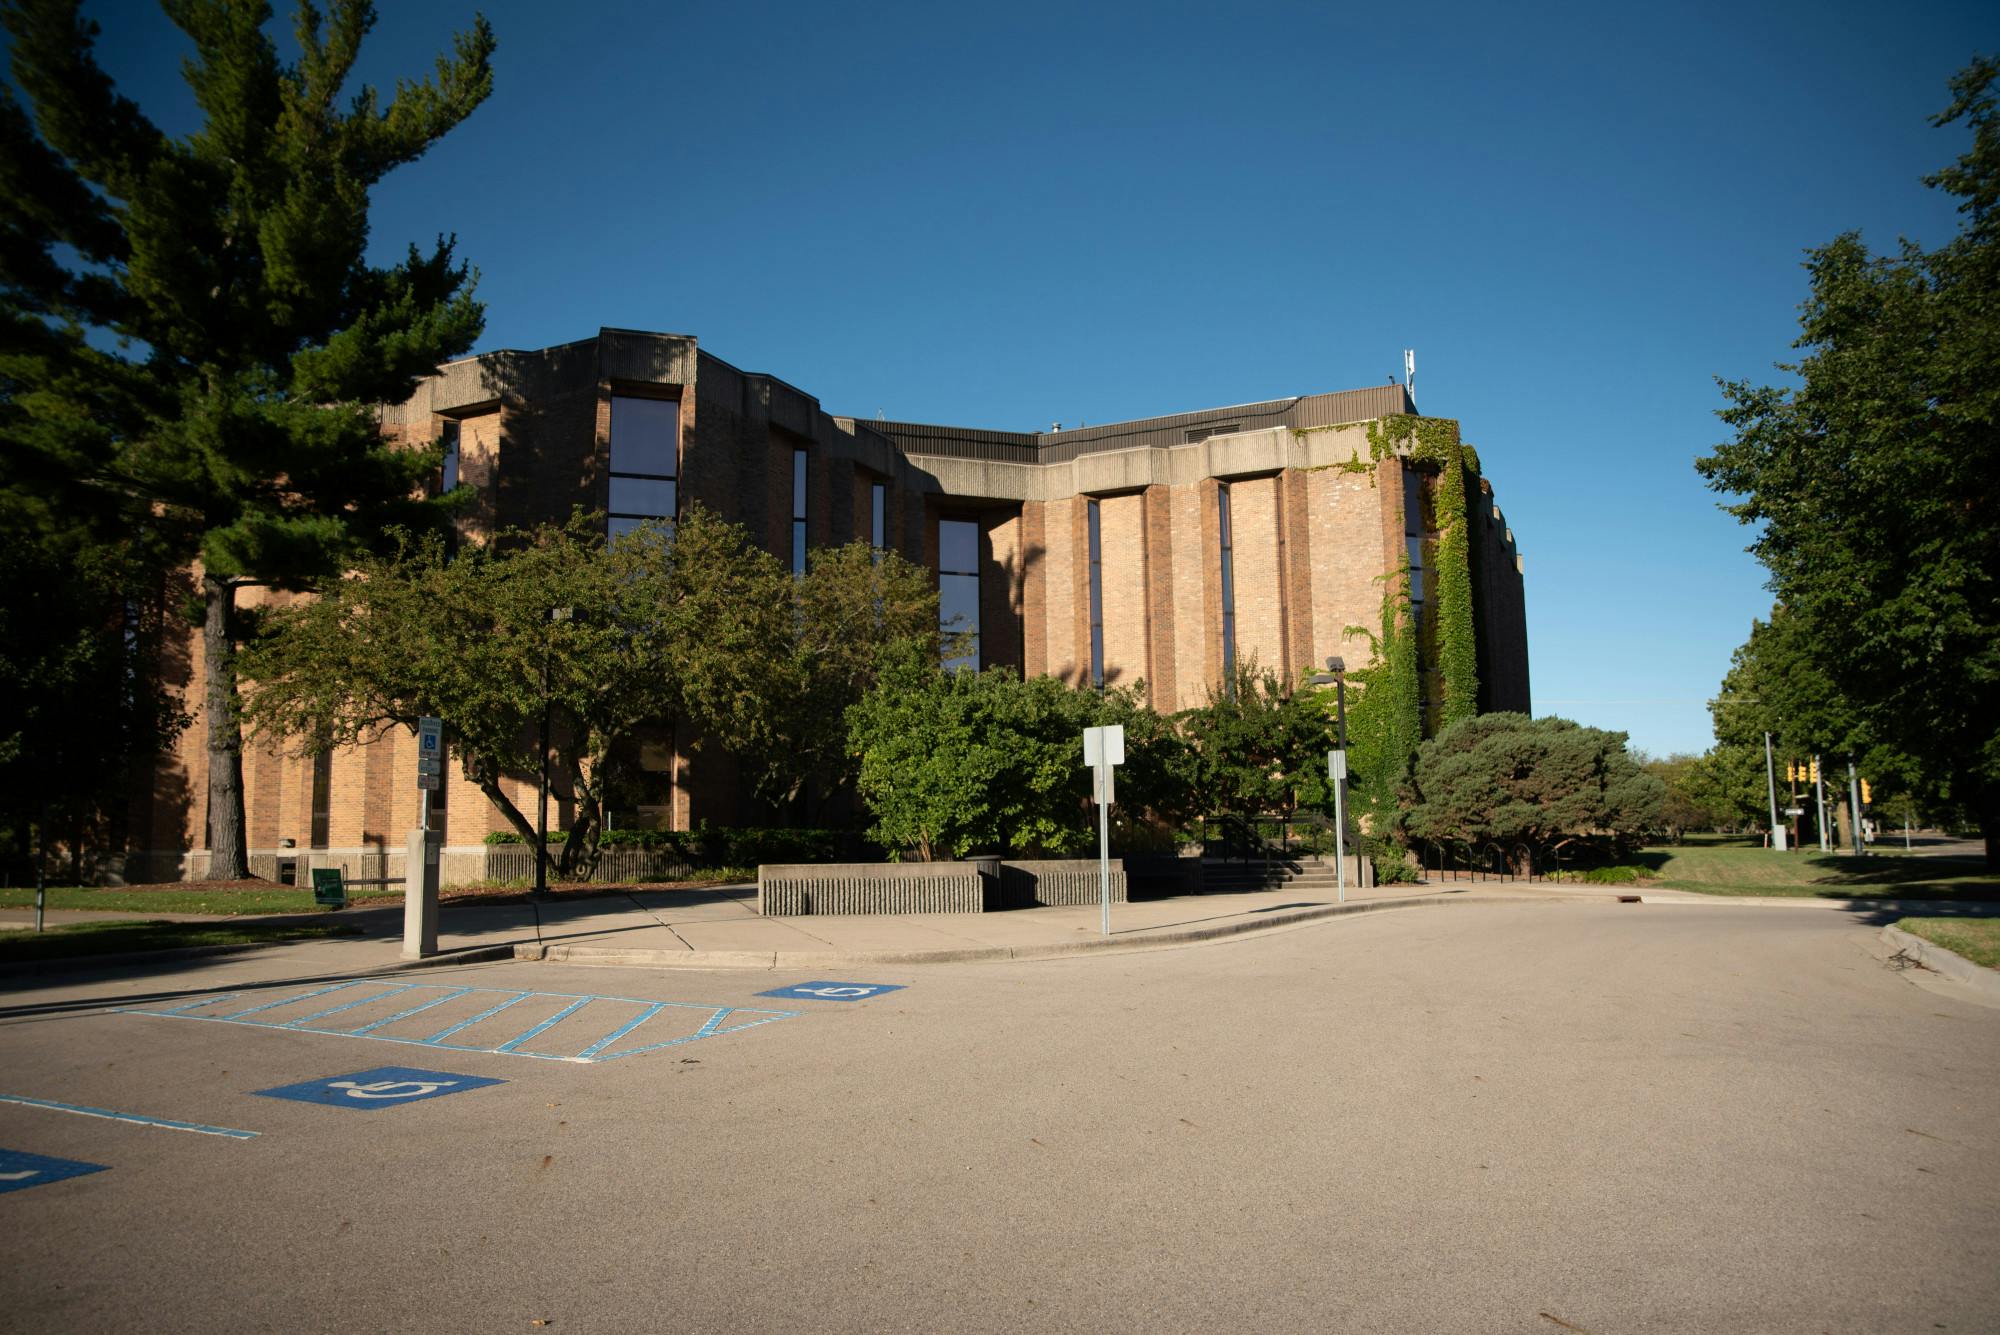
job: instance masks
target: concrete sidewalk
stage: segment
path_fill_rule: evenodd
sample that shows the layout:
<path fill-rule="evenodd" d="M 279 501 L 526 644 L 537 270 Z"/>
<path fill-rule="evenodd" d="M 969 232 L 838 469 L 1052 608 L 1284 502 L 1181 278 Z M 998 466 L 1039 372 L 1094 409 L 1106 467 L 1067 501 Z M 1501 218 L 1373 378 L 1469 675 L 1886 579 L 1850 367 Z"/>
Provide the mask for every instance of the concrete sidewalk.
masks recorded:
<path fill-rule="evenodd" d="M 356 928 L 357 936 L 263 947 L 220 947 L 31 964 L 0 971 L 0 991 L 22 976 L 157 969 L 165 959 L 253 950 L 277 968 L 368 973 L 443 963 L 509 958 L 664 967 L 727 968 L 821 967 L 852 963 L 941 963 L 1054 957 L 1103 950 L 1156 949 L 1290 927 L 1338 915 L 1487 899 L 1560 898 L 1616 899 L 1600 891 L 1495 895 L 1489 887 L 1408 885 L 1351 890 L 1345 905 L 1329 894 L 1285 890 L 1208 894 L 1112 905 L 1110 936 L 1100 933 L 1101 911 L 1096 905 L 968 914 L 765 917 L 757 913 L 754 884 L 678 889 L 641 889 L 598 895 L 559 895 L 542 902 L 442 904 L 438 956 L 420 963 L 402 958 L 402 907 L 355 908 L 331 913 L 207 919 L 232 924 L 322 922 Z M 166 917 L 179 915 L 116 914 L 120 917 Z"/>
<path fill-rule="evenodd" d="M 0 991 L 25 975 L 156 970 L 166 959 L 252 950 L 278 968 L 367 973 L 446 963 L 513 958 L 667 968 L 829 968 L 842 965 L 948 963 L 1049 958 L 1104 951 L 1155 950 L 1289 928 L 1344 915 L 1432 906 L 1539 901 L 1843 909 L 1871 914 L 1921 912 L 1922 905 L 1809 899 L 1749 899 L 1614 886 L 1446 882 L 1351 890 L 1344 905 L 1328 894 L 1281 887 L 1276 890 L 1195 895 L 1113 905 L 1110 936 L 1101 934 L 1099 906 L 1054 907 L 980 914 L 765 917 L 756 912 L 756 887 L 748 884 L 556 896 L 541 903 L 445 903 L 440 910 L 439 955 L 429 962 L 406 961 L 402 955 L 403 910 L 397 906 L 254 918 L 205 919 L 232 924 L 322 922 L 355 928 L 353 937 L 261 947 L 219 947 L 16 966 L 0 974 Z M 51 920 L 77 920 L 87 916 L 70 910 Z M 112 914 L 116 917 L 187 917 L 192 915 Z"/>

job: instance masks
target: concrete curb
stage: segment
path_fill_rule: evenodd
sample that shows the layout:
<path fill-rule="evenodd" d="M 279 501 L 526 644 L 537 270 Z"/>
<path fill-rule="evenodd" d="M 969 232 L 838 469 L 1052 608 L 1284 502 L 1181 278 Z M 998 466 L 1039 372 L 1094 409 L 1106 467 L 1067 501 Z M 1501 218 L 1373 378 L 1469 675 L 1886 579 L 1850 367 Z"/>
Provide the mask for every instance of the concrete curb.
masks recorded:
<path fill-rule="evenodd" d="M 1126 953 L 1176 948 L 1241 936 L 1274 932 L 1335 918 L 1367 913 L 1457 904 L 1551 902 L 1543 900 L 1470 899 L 1434 896 L 1318 906 L 1256 921 L 1240 921 L 1108 939 L 1097 937 L 1032 946 L 994 946 L 957 949 L 883 951 L 673 951 L 626 949 L 610 946 L 526 944 L 516 948 L 515 958 L 559 963 L 633 967 L 799 969 L 857 965 L 947 964 L 1043 960 L 1104 953 Z"/>
<path fill-rule="evenodd" d="M 1967 987 L 1996 1003 L 2000 1003 L 2000 973 L 1976 964 L 1950 950 L 1893 926 L 1886 926 L 1881 929 L 1882 940 L 1891 948 L 1914 959 L 1924 967 Z"/>

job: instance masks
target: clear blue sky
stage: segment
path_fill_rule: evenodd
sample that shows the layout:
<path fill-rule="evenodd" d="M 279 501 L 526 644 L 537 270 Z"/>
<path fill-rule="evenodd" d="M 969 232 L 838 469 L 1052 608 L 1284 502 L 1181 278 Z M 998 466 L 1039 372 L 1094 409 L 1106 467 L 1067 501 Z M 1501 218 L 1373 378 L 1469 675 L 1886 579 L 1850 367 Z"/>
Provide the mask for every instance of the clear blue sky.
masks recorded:
<path fill-rule="evenodd" d="M 794 382 L 833 412 L 1028 430 L 1383 383 L 1415 347 L 1419 408 L 1463 421 L 1524 554 L 1535 709 L 1623 730 L 1652 753 L 1707 748 L 1706 701 L 1768 597 L 1742 530 L 1699 483 L 1690 462 L 1723 438 L 1714 377 L 1772 380 L 1795 335 L 1803 249 L 1857 228 L 1880 250 L 1903 234 L 1936 245 L 1955 227 L 1949 203 L 1919 183 L 1969 142 L 1925 122 L 1949 100 L 1945 82 L 1975 51 L 2000 49 L 2000 13 L 1989 4 L 1066 6 L 498 3 L 486 5 L 499 40 L 494 97 L 465 126 L 378 192 L 375 236 L 382 259 L 443 230 L 481 271 L 488 347 L 549 345 L 617 326 L 691 333 L 726 360 Z M 176 68 L 184 44 L 150 4 L 87 4 L 106 29 L 100 56 L 119 83 L 170 130 L 194 123 Z M 363 58 L 369 82 L 423 73 L 473 11 L 471 0 L 391 0 Z"/>

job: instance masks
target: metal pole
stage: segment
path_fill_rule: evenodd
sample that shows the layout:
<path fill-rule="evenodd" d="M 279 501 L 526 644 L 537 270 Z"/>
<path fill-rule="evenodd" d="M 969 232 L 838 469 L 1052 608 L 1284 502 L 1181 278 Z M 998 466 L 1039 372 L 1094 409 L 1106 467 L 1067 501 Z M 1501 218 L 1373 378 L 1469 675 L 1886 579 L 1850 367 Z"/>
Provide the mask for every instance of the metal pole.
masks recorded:
<path fill-rule="evenodd" d="M 550 648 L 545 641 L 543 688 L 543 706 L 539 733 L 540 773 L 538 795 L 536 876 L 533 894 L 539 897 L 547 895 L 547 819 L 550 776 L 549 749 L 551 673 L 550 660 Z"/>
<path fill-rule="evenodd" d="M 1100 855 L 1100 879 L 1102 914 L 1101 932 L 1107 938 L 1110 934 L 1110 901 L 1108 854 L 1108 803 L 1106 790 L 1111 767 L 1107 763 L 1095 767 L 1095 781 L 1099 815 Z"/>
<path fill-rule="evenodd" d="M 1335 781 L 1336 825 L 1336 854 L 1338 897 L 1340 903 L 1345 903 L 1345 871 L 1344 808 L 1343 793 L 1345 779 L 1344 774 Z"/>
<path fill-rule="evenodd" d="M 1778 814 L 1775 795 L 1775 775 L 1770 732 L 1766 731 L 1764 735 L 1767 763 L 1767 790 L 1769 802 L 1771 845 L 1774 851 L 1786 851 L 1786 842 L 1784 833 L 1778 822 Z"/>
<path fill-rule="evenodd" d="M 1337 747 L 1344 756 L 1347 750 L 1346 742 L 1344 696 L 1344 661 L 1337 658 L 1330 661 L 1341 666 L 1334 668 L 1336 691 Z M 1344 841 L 1345 829 L 1345 806 L 1344 799 L 1347 777 L 1344 771 L 1336 783 L 1336 801 L 1339 836 L 1336 843 Z"/>
<path fill-rule="evenodd" d="M 1858 857 L 1863 855 L 1862 816 L 1858 780 L 1854 764 L 1850 761 L 1848 766 L 1850 793 L 1850 808 L 1851 814 L 1850 825 L 1854 856 Z"/>
<path fill-rule="evenodd" d="M 1824 779 L 1820 767 L 1820 757 L 1815 755 L 1812 762 L 1816 790 L 1817 810 L 1818 842 L 1822 853 L 1831 851 L 1830 837 L 1827 828 L 1827 812 Z"/>

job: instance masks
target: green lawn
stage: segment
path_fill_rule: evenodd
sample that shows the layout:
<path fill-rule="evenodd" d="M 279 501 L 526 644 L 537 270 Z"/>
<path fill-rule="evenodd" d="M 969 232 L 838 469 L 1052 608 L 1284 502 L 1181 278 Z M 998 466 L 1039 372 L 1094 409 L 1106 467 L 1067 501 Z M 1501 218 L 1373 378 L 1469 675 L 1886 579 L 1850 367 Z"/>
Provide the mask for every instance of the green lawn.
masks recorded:
<path fill-rule="evenodd" d="M 228 916 L 319 912 L 311 890 L 259 882 L 240 882 L 211 885 L 195 882 L 167 886 L 117 887 L 51 887 L 46 891 L 45 908 L 105 911 L 136 914 L 177 913 Z M 446 903 L 471 901 L 508 902 L 521 897 L 531 882 L 523 880 L 446 886 L 441 895 Z M 649 889 L 755 881 L 755 867 L 696 870 L 689 879 L 645 885 Z M 367 886 L 349 888 L 350 905 L 360 907 L 399 906 L 404 895 L 401 886 Z M 566 896 L 601 896 L 621 893 L 623 887 L 607 884 L 551 884 L 551 891 Z M 32 887 L 0 888 L 0 908 L 32 909 L 35 895 Z"/>
<path fill-rule="evenodd" d="M 1715 841 L 1646 848 L 1638 857 L 1656 886 L 1726 896 L 1814 896 L 1849 899 L 1879 898 L 2000 900 L 2000 876 L 1986 872 L 1978 862 L 1917 856 L 1873 854 L 1860 858 L 1809 851 L 1775 852 L 1738 841 Z"/>
<path fill-rule="evenodd" d="M 113 921 L 59 925 L 39 934 L 31 930 L 0 930 L 0 964 L 201 946 L 281 942 L 358 935 L 359 929 L 343 924 L 248 925 L 242 926 L 161 921 Z"/>
<path fill-rule="evenodd" d="M 195 882 L 184 888 L 124 887 L 51 887 L 46 891 L 46 908 L 142 913 L 182 913 L 222 915 L 308 913 L 315 911 L 312 890 L 279 886 L 207 886 Z M 0 908 L 33 908 L 33 887 L 0 889 Z M 390 894 L 393 901 L 401 901 L 400 889 Z M 369 892 L 378 892 L 382 887 L 366 887 Z"/>
<path fill-rule="evenodd" d="M 2000 969 L 2000 919 L 1932 918 L 1905 918 L 1894 924 L 1899 928 L 1945 948 L 1983 967 Z"/>

